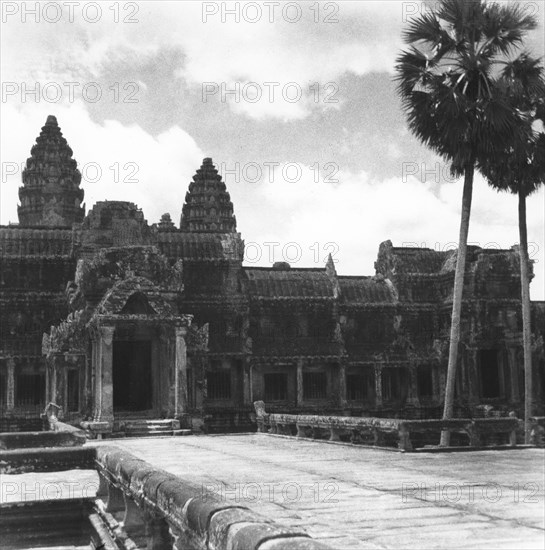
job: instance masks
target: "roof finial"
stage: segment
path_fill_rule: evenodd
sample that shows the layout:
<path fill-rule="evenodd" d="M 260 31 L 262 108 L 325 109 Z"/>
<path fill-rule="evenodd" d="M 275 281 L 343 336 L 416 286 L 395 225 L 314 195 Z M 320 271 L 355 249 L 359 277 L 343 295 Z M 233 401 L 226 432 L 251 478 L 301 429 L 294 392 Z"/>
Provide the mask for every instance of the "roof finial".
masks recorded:
<path fill-rule="evenodd" d="M 340 294 L 340 286 L 338 281 L 337 274 L 334 261 L 331 254 L 329 252 L 327 261 L 325 267 L 325 271 L 327 276 L 331 282 L 333 286 L 333 294 L 336 299 Z"/>
<path fill-rule="evenodd" d="M 337 274 L 334 261 L 331 254 L 329 252 L 325 268 L 326 269 L 326 273 L 330 276 L 336 276 Z"/>

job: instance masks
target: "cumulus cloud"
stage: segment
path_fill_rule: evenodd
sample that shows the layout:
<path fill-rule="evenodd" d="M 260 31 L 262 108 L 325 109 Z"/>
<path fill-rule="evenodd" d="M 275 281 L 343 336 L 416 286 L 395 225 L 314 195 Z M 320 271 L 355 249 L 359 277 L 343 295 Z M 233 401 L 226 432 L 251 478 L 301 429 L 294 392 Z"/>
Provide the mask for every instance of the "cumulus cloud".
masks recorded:
<path fill-rule="evenodd" d="M 407 12 L 419 2 L 338 2 L 339 13 L 324 12 L 325 3 L 301 2 L 302 18 L 296 25 L 278 15 L 272 24 L 266 15 L 254 23 L 216 12 L 203 21 L 203 2 L 140 2 L 138 14 L 121 11 L 116 24 L 112 7 L 132 4 L 101 2 L 102 18 L 96 23 L 88 23 L 75 8 L 74 22 L 21 22 L 20 14 L 10 17 L 2 27 L 2 70 L 4 82 L 13 82 L 20 88 L 2 104 L 2 149 L 1 224 L 16 220 L 17 189 L 20 184 L 20 168 L 48 114 L 55 114 L 81 168 L 88 207 L 98 200 L 127 199 L 140 205 L 151 224 L 168 210 L 177 223 L 189 181 L 205 156 L 210 156 L 215 128 L 214 103 L 221 102 L 221 84 L 227 90 L 253 82 L 261 86 L 263 101 L 236 101 L 236 94 L 225 96 L 232 118 L 222 118 L 223 126 L 234 129 L 231 139 L 236 140 L 249 118 L 260 121 L 263 134 L 254 129 L 257 163 L 271 156 L 266 123 L 271 120 L 287 122 L 285 132 L 301 132 L 301 120 L 316 114 L 316 125 L 306 128 L 302 147 L 315 147 L 312 132 L 331 132 L 331 126 L 346 127 L 346 117 L 357 108 L 369 113 L 358 130 L 363 136 L 385 114 L 368 103 L 346 106 L 347 94 L 341 88 L 333 96 L 338 102 L 315 101 L 316 83 L 320 94 L 334 91 L 325 85 L 340 82 L 343 75 L 391 74 Z M 458 181 L 450 184 L 372 175 L 368 165 L 329 174 L 303 165 L 297 182 L 283 177 L 281 163 L 272 182 L 266 177 L 253 184 L 226 178 L 244 239 L 261 247 L 259 260 L 254 246 L 252 261 L 264 266 L 282 258 L 302 266 L 321 266 L 331 251 L 341 274 L 372 274 L 379 242 L 390 238 L 396 245 L 411 244 L 441 249 L 457 242 L 462 187 Z M 137 82 L 142 94 L 150 94 L 158 85 L 174 82 L 187 97 L 200 93 L 204 81 L 216 84 L 219 91 L 211 96 L 202 120 L 176 117 L 168 101 L 155 100 L 136 104 L 83 102 L 79 91 L 71 102 L 65 93 L 58 103 L 21 97 L 21 84 L 77 82 L 81 85 L 97 80 L 107 94 L 110 83 Z M 469 241 L 475 243 L 506 248 L 518 241 L 516 198 L 494 192 L 477 176 Z M 542 191 L 528 200 L 530 255 L 537 262 L 533 298 L 543 298 L 544 278 L 543 206 L 544 195 Z M 412 139 L 406 132 L 387 143 L 377 143 L 377 150 L 389 151 L 390 158 L 403 159 L 405 142 Z M 341 142 L 344 153 L 357 159 L 358 133 L 351 130 Z M 281 91 L 289 82 L 296 82 L 303 92 L 300 102 L 287 101 Z M 147 130 L 144 122 L 157 112 L 170 123 L 154 134 Z M 169 63 L 165 72 L 151 72 L 145 67 L 164 64 L 167 58 Z M 267 83 L 276 83 L 274 101 L 269 101 Z M 179 56 L 164 56 L 166 50 L 179 52 Z M 357 79 L 345 79 L 353 87 L 359 85 Z M 328 174 L 339 183 L 325 181 Z M 98 164 L 101 177 L 94 181 Z M 324 22 L 331 15 L 337 22 Z M 184 117 L 202 116 L 183 112 Z M 121 22 L 127 18 L 139 23 Z M 280 163 L 293 159 L 277 158 Z"/>
<path fill-rule="evenodd" d="M 1 220 L 3 224 L 16 220 L 17 191 L 21 181 L 21 165 L 30 154 L 30 150 L 48 114 L 56 115 L 63 134 L 74 152 L 74 157 L 82 174 L 82 186 L 85 191 L 85 201 L 88 207 L 100 200 L 125 200 L 133 202 L 144 208 L 144 212 L 150 223 L 158 221 L 162 213 L 170 212 L 174 220 L 178 220 L 189 182 L 204 155 L 191 136 L 175 124 L 167 131 L 153 137 L 136 124 L 128 126 L 111 119 L 100 125 L 92 120 L 81 101 L 70 105 L 57 106 L 52 113 L 49 106 L 41 104 L 29 106 L 23 110 L 7 106 L 3 109 L 2 124 L 2 135 L 14 136 L 8 141 L 4 141 L 3 150 L 1 208 Z M 21 128 L 22 132 L 11 132 L 12 128 Z"/>
<path fill-rule="evenodd" d="M 346 2 L 323 4 L 312 2 L 294 2 L 291 9 L 280 3 L 271 3 L 271 14 L 263 6 L 258 20 L 252 11 L 244 7 L 254 2 L 167 2 L 141 3 L 136 15 L 121 13 L 117 15 L 120 22 L 114 23 L 113 2 L 103 2 L 99 21 L 92 23 L 85 20 L 95 16 L 75 9 L 72 23 L 67 20 L 68 12 L 57 23 L 50 23 L 42 17 L 39 23 L 32 24 L 32 15 L 23 24 L 20 12 L 8 17 L 3 39 L 7 45 L 16 38 L 21 47 L 18 57 L 4 60 L 2 71 L 15 81 L 62 81 L 103 78 L 122 55 L 127 61 L 131 55 L 153 59 L 162 49 L 176 47 L 183 52 L 183 63 L 175 69 L 173 76 L 184 78 L 188 84 L 201 90 L 204 83 L 216 83 L 220 89 L 234 90 L 237 85 L 243 88 L 253 82 L 264 92 L 259 101 L 237 100 L 236 94 L 218 95 L 236 112 L 260 119 L 270 117 L 286 120 L 306 117 L 315 109 L 335 108 L 334 104 L 325 102 L 315 86 L 324 88 L 330 82 L 336 83 L 346 71 L 361 75 L 375 71 L 391 72 L 394 58 L 400 42 L 392 37 L 398 37 L 402 19 L 400 3 L 385 7 L 383 2 L 352 3 Z M 295 86 L 299 87 L 303 97 L 293 102 Z M 122 22 L 124 17 L 139 21 L 131 24 Z M 274 90 L 271 101 L 271 87 L 265 83 L 274 83 Z M 291 82 L 291 90 L 284 91 Z"/>
<path fill-rule="evenodd" d="M 334 256 L 339 274 L 373 274 L 379 243 L 389 238 L 397 246 L 418 246 L 441 251 L 457 247 L 460 216 L 462 181 L 457 181 L 441 186 L 438 193 L 435 185 L 411 176 L 402 181 L 398 178 L 373 179 L 365 172 L 340 172 L 334 176 L 340 182 L 335 185 L 324 181 L 324 175 L 307 166 L 300 166 L 300 178 L 294 182 L 295 172 L 283 171 L 283 166 L 277 166 L 271 182 L 267 172 L 259 184 L 238 184 L 227 177 L 239 224 L 248 242 L 256 243 L 246 256 L 249 264 L 270 265 L 271 261 L 289 261 L 301 267 L 322 267 L 330 251 Z M 509 248 L 518 242 L 517 197 L 493 191 L 478 174 L 474 186 L 473 213 L 468 242 L 485 248 Z M 543 268 L 545 245 L 543 231 L 543 206 L 545 194 L 543 190 L 528 200 L 529 253 L 535 264 L 536 277 L 532 285 L 533 299 L 542 299 L 544 284 Z M 255 214 L 255 208 L 267 213 L 267 222 Z"/>

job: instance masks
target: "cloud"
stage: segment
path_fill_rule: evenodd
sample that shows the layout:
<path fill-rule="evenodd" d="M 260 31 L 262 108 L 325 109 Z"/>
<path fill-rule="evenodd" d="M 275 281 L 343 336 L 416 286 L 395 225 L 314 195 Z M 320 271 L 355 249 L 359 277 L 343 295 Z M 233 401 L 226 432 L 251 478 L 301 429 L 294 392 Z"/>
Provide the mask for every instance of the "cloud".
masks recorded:
<path fill-rule="evenodd" d="M 339 183 L 324 183 L 324 175 L 302 164 L 301 178 L 296 182 L 281 177 L 283 165 L 278 165 L 274 182 L 238 183 L 227 179 L 240 229 L 247 242 L 278 242 L 275 259 L 282 260 L 282 250 L 289 242 L 300 244 L 299 266 L 322 266 L 328 252 L 334 252 L 340 274 L 372 274 L 379 242 L 390 238 L 397 245 L 409 243 L 441 249 L 458 239 L 461 182 L 428 184 L 415 178 L 387 178 L 361 162 L 361 147 L 376 151 L 376 166 L 391 175 L 392 159 L 402 160 L 412 137 L 394 132 L 379 140 L 380 128 L 396 122 L 390 115 L 397 105 L 372 101 L 374 97 L 384 98 L 383 80 L 373 79 L 376 73 L 390 76 L 399 44 L 404 12 L 413 2 L 339 2 L 338 23 L 325 23 L 324 3 L 302 2 L 303 17 L 296 25 L 279 17 L 272 24 L 265 17 L 255 24 L 216 14 L 203 23 L 201 2 L 139 2 L 138 23 L 114 23 L 114 2 L 101 2 L 103 18 L 96 24 L 85 22 L 76 10 L 74 23 L 24 23 L 12 16 L 2 28 L 2 70 L 4 82 L 27 83 L 99 82 L 110 100 L 110 83 L 137 82 L 144 100 L 134 105 L 104 101 L 98 104 L 82 103 L 80 93 L 72 104 L 65 95 L 59 103 L 24 101 L 19 92 L 2 104 L 2 161 L 21 166 L 48 114 L 55 114 L 85 176 L 92 179 L 96 162 L 103 176 L 96 182 L 83 181 L 88 207 L 98 200 L 119 199 L 138 203 L 151 224 L 168 210 L 177 224 L 187 187 L 202 158 L 218 150 L 232 154 L 238 150 L 216 144 L 216 135 L 227 135 L 243 151 L 249 135 L 256 145 L 251 147 L 256 163 L 272 156 L 280 163 L 299 158 L 318 158 L 337 135 L 332 128 L 349 128 L 339 142 L 343 153 L 355 162 L 335 175 Z M 477 176 L 469 240 L 484 245 L 496 243 L 505 249 L 518 241 L 516 198 L 494 192 Z M 221 101 L 221 88 L 201 110 L 175 110 L 162 91 L 169 84 L 184 103 L 195 97 L 204 82 L 224 83 L 227 89 L 255 81 L 267 98 L 265 82 L 277 82 L 275 101 L 233 101 L 233 95 L 226 98 L 231 113 L 220 121 L 224 134 L 220 134 L 213 102 Z M 543 298 L 544 278 L 543 205 L 544 195 L 542 190 L 527 202 L 531 257 L 538 261 L 532 296 Z M 15 220 L 20 170 L 2 181 L 0 212 L 2 224 Z M 304 92 L 300 102 L 292 103 L 282 96 L 282 88 L 289 82 L 296 82 Z M 340 85 L 333 104 L 315 100 L 316 83 L 321 94 L 332 90 L 325 87 L 329 81 Z M 369 75 L 365 90 L 371 92 L 364 102 L 355 92 L 363 79 L 340 77 L 350 74 Z M 279 146 L 285 134 L 302 135 L 293 151 L 286 152 Z M 162 127 L 153 135 L 146 130 L 145 122 L 157 115 Z M 267 247 L 263 247 L 260 265 L 271 264 Z M 276 133 L 267 129 L 267 120 L 276 119 Z M 248 129 L 248 117 L 263 122 Z M 293 245 L 288 251 L 291 260 L 298 251 Z M 357 127 L 349 126 L 347 117 L 357 120 Z M 164 71 L 149 70 L 158 64 Z M 424 158 L 413 159 L 421 167 Z M 132 15 L 123 11 L 120 20 Z M 313 123 L 303 127 L 305 117 Z M 317 148 L 316 135 L 323 138 Z M 290 122 L 282 128 L 277 121 Z"/>
<path fill-rule="evenodd" d="M 268 253 L 274 249 L 274 261 L 294 261 L 300 267 L 321 267 L 326 260 L 328 252 L 333 252 L 339 274 L 374 274 L 374 264 L 380 242 L 389 239 L 397 246 L 417 246 L 446 251 L 457 246 L 460 217 L 462 181 L 441 186 L 438 194 L 436 187 L 411 176 L 403 183 L 399 178 L 373 179 L 365 172 L 354 173 L 340 172 L 335 176 L 340 182 L 335 185 L 325 183 L 322 175 L 317 179 L 315 170 L 301 165 L 301 178 L 294 182 L 282 177 L 283 167 L 278 166 L 272 183 L 266 175 L 259 184 L 237 184 L 226 177 L 234 203 L 239 227 L 247 241 L 261 246 L 261 257 L 257 259 L 256 246 L 251 251 L 250 264 L 270 265 L 272 258 Z M 478 174 L 475 182 L 473 204 L 473 216 L 470 226 L 469 242 L 485 248 L 509 248 L 518 242 L 517 199 L 511 195 L 498 193 L 489 187 Z M 545 194 L 543 190 L 528 200 L 528 225 L 531 259 L 538 262 L 535 266 L 536 277 L 532 285 L 532 299 L 543 299 L 545 248 L 542 211 Z M 267 214 L 267 219 L 256 215 L 256 209 Z M 278 242 L 275 247 L 265 242 Z"/>
<path fill-rule="evenodd" d="M 113 2 L 104 2 L 98 23 L 88 23 L 76 7 L 72 24 L 64 18 L 55 23 L 21 23 L 20 14 L 8 17 L 4 30 L 3 44 L 21 44 L 17 60 L 13 55 L 3 61 L 4 79 L 17 82 L 82 81 L 107 78 L 109 72 L 121 59 L 128 63 L 132 56 L 140 62 L 145 58 L 160 60 L 160 50 L 178 47 L 183 53 L 183 63 L 176 68 L 172 76 L 185 79 L 188 85 L 201 90 L 204 82 L 212 82 L 231 91 L 238 84 L 243 88 L 252 82 L 260 87 L 263 95 L 259 101 L 248 100 L 243 96 L 238 102 L 232 94 L 224 97 L 234 112 L 259 119 L 270 117 L 285 120 L 295 120 L 308 116 L 313 110 L 335 108 L 334 104 L 324 103 L 325 86 L 330 82 L 337 83 L 344 73 L 365 74 L 371 72 L 392 71 L 394 57 L 400 43 L 398 38 L 401 24 L 400 5 L 386 7 L 380 2 L 359 3 L 357 8 L 349 2 L 322 4 L 311 2 L 291 3 L 297 10 L 286 10 L 284 5 L 273 6 L 272 24 L 265 10 L 256 22 L 250 22 L 255 16 L 244 7 L 249 3 L 221 2 L 185 3 L 161 2 L 141 4 L 134 24 L 113 23 Z M 282 93 L 291 82 L 302 91 L 301 99 L 293 103 L 294 85 L 290 92 Z M 206 5 L 218 7 L 218 13 L 203 16 Z M 275 92 L 271 101 L 266 83 L 275 83 Z M 237 6 L 239 11 L 238 18 L 223 11 Z M 300 20 L 291 23 L 298 9 L 300 13 Z M 322 87 L 317 100 L 316 87 Z M 341 89 L 337 97 L 343 98 Z"/>
<path fill-rule="evenodd" d="M 88 207 L 100 200 L 125 200 L 133 202 L 144 208 L 144 212 L 150 223 L 158 221 L 162 213 L 170 212 L 174 220 L 179 219 L 186 191 L 193 175 L 205 156 L 192 138 L 176 124 L 155 138 L 136 125 L 125 125 L 113 120 L 107 120 L 103 125 L 92 121 L 81 101 L 73 104 L 57 106 L 51 113 L 51 106 L 41 104 L 29 105 L 23 110 L 8 106 L 4 106 L 2 120 L 2 136 L 13 136 L 10 140 L 4 139 L 1 205 L 1 220 L 3 224 L 16 220 L 17 191 L 21 181 L 21 164 L 30 154 L 30 149 L 44 124 L 48 114 L 55 114 L 64 136 L 73 150 L 82 176 L 82 186 L 85 191 L 85 201 Z M 23 128 L 24 132 L 11 132 L 12 128 Z M 17 173 L 11 174 L 14 164 L 18 164 Z"/>

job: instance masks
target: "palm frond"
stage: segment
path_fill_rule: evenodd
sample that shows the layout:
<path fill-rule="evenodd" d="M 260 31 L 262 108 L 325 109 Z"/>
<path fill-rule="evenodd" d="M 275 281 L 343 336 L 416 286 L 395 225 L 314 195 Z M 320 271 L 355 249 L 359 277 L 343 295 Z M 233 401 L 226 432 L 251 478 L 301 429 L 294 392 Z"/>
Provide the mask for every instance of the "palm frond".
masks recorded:
<path fill-rule="evenodd" d="M 524 35 L 529 31 L 537 28 L 537 19 L 533 16 L 527 13 L 525 9 L 519 4 L 495 3 L 489 3 L 485 10 L 483 20 L 483 33 L 487 40 L 488 50 L 486 53 L 491 56 L 498 54 L 506 55 L 510 54 L 513 50 L 521 45 Z"/>
<path fill-rule="evenodd" d="M 428 42 L 432 45 L 434 45 L 443 32 L 439 19 L 435 15 L 434 13 L 425 13 L 420 16 L 410 21 L 407 28 L 402 32 L 402 36 L 405 42 L 409 44 L 420 41 Z"/>

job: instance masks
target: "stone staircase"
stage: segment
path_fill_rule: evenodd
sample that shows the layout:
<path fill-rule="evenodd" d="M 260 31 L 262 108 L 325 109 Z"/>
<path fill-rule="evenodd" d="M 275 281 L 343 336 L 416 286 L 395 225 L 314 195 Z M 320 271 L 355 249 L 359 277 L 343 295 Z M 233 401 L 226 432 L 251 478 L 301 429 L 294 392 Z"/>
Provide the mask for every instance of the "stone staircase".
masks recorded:
<path fill-rule="evenodd" d="M 124 419 L 117 419 L 114 423 L 114 430 L 113 437 L 142 437 L 165 436 L 180 436 L 189 435 L 192 433 L 190 429 L 181 429 L 179 420 L 173 419 L 159 419 L 137 418 L 128 418 Z"/>

